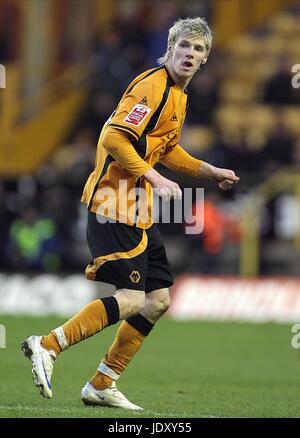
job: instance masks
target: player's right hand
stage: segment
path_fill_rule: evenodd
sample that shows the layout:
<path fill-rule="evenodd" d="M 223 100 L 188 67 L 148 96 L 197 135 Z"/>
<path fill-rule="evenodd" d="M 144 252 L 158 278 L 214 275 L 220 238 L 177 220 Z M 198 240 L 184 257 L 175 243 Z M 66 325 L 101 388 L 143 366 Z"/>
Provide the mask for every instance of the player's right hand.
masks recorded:
<path fill-rule="evenodd" d="M 166 200 L 173 199 L 182 199 L 182 192 L 178 184 L 166 178 L 161 175 L 154 169 L 150 169 L 143 175 L 145 178 L 151 185 L 155 190 L 159 196 Z"/>

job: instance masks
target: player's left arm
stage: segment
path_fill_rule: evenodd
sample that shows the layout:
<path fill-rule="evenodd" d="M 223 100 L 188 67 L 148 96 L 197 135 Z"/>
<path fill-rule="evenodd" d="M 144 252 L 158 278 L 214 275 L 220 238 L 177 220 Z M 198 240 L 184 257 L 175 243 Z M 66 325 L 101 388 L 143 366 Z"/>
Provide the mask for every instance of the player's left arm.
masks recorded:
<path fill-rule="evenodd" d="M 210 179 L 216 181 L 222 190 L 228 190 L 239 181 L 239 177 L 235 175 L 235 172 L 231 170 L 219 168 L 212 165 L 201 160 L 199 160 L 193 157 L 178 144 L 170 148 L 159 160 L 162 164 L 174 171 L 184 173 L 196 177 Z"/>

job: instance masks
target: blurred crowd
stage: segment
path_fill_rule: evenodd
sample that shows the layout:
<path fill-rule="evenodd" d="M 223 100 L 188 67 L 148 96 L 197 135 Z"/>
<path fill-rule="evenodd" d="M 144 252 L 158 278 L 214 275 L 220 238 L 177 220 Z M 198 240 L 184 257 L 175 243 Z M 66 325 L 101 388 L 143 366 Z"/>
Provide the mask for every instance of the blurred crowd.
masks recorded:
<path fill-rule="evenodd" d="M 112 29 L 104 33 L 99 32 L 92 38 L 87 58 L 93 72 L 89 82 L 89 99 L 65 144 L 60 147 L 46 164 L 34 175 L 25 175 L 18 180 L 0 181 L 0 270 L 21 270 L 56 272 L 82 269 L 90 258 L 85 239 L 85 207 L 79 203 L 85 180 L 93 169 L 97 142 L 102 126 L 113 111 L 129 82 L 142 71 L 156 66 L 156 61 L 165 51 L 167 40 L 167 30 L 178 16 L 201 16 L 210 17 L 210 2 L 179 4 L 165 2 L 159 14 L 155 14 L 155 2 L 142 2 L 140 7 L 127 9 L 125 0 L 116 13 Z M 194 265 L 191 269 L 209 273 L 221 271 L 220 256 L 230 244 L 237 249 L 240 236 L 238 217 L 228 214 L 228 205 L 248 190 L 247 184 L 257 183 L 279 168 L 300 162 L 299 145 L 293 135 L 280 117 L 280 106 L 285 105 L 298 105 L 299 101 L 291 91 L 291 73 L 283 61 L 277 71 L 267 79 L 261 94 L 261 102 L 278 108 L 278 124 L 268 134 L 259 149 L 251 143 L 251 137 L 243 132 L 229 141 L 216 122 L 215 116 L 220 100 L 220 85 L 222 81 L 222 54 L 213 49 L 209 62 L 193 80 L 188 88 L 189 104 L 186 126 L 210 127 L 215 132 L 213 143 L 201 153 L 193 150 L 194 155 L 217 166 L 234 169 L 241 177 L 241 186 L 230 193 L 211 193 L 217 189 L 211 184 L 205 186 L 207 190 L 205 228 L 201 237 L 189 239 L 190 249 L 200 256 L 200 260 L 194 258 Z M 184 234 L 184 226 L 170 225 L 161 229 L 169 235 Z M 190 180 L 182 178 L 180 184 L 190 186 Z M 189 144 L 182 145 L 189 151 Z M 270 236 L 270 229 L 263 232 Z"/>

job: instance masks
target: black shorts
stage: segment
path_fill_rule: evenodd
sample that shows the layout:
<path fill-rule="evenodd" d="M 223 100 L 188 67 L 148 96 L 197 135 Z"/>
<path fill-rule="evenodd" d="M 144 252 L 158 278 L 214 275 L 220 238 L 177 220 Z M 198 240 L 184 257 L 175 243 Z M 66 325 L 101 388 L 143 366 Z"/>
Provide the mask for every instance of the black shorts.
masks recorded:
<path fill-rule="evenodd" d="M 117 222 L 115 223 L 111 222 L 99 223 L 96 213 L 88 212 L 87 231 L 87 239 L 93 260 L 87 267 L 85 272 L 88 279 L 99 281 L 115 285 L 117 289 L 123 288 L 139 290 L 149 292 L 162 288 L 167 288 L 173 284 L 173 278 L 160 232 L 155 224 L 146 230 L 141 229 L 136 227 Z"/>

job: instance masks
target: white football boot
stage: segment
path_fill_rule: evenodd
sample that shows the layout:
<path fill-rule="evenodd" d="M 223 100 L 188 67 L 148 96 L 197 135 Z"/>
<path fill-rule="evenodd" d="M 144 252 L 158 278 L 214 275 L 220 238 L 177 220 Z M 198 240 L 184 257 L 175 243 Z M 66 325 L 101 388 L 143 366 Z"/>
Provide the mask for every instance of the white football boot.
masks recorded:
<path fill-rule="evenodd" d="M 88 382 L 83 388 L 81 392 L 81 399 L 84 404 L 89 405 L 95 405 L 115 407 L 131 410 L 139 411 L 143 411 L 144 409 L 130 402 L 117 388 L 115 382 L 109 387 L 105 389 L 101 390 L 97 390 Z"/>
<path fill-rule="evenodd" d="M 28 357 L 31 362 L 32 366 L 32 371 L 34 384 L 38 387 L 42 396 L 49 399 L 52 397 L 51 377 L 53 370 L 53 364 L 55 360 L 55 353 L 52 354 L 47 350 L 41 346 L 42 336 L 31 336 L 26 338 L 22 344 L 21 343 L 21 348 L 25 356 Z"/>

